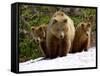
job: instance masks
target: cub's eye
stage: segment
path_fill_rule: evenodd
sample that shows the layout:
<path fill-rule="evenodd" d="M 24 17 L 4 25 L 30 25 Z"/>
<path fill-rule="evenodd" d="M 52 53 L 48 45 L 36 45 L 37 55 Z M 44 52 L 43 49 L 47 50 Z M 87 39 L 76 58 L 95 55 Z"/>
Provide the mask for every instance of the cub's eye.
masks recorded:
<path fill-rule="evenodd" d="M 55 18 L 53 21 L 53 24 L 57 23 L 57 20 Z"/>
<path fill-rule="evenodd" d="M 66 23 L 67 21 L 67 19 L 64 19 L 63 22 Z"/>
<path fill-rule="evenodd" d="M 36 27 L 31 27 L 31 29 L 34 33 L 35 28 Z"/>

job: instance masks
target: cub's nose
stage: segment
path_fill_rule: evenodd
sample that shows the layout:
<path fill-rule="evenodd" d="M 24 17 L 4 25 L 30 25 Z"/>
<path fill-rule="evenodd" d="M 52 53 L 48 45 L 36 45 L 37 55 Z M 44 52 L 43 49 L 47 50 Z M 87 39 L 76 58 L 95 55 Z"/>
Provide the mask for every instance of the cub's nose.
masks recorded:
<path fill-rule="evenodd" d="M 37 38 L 36 42 L 39 43 L 39 40 Z"/>
<path fill-rule="evenodd" d="M 89 32 L 87 30 L 86 35 L 87 36 L 89 36 Z"/>
<path fill-rule="evenodd" d="M 38 43 L 39 45 L 40 39 L 41 38 L 37 38 L 36 40 L 35 38 L 36 43 Z"/>

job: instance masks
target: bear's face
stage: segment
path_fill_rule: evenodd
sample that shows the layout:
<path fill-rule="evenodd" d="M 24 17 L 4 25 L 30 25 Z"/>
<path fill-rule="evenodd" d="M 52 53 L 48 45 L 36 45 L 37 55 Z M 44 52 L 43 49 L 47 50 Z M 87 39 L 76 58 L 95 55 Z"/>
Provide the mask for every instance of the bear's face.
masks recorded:
<path fill-rule="evenodd" d="M 33 38 L 36 42 L 37 43 L 41 42 L 44 38 L 45 39 L 46 36 L 45 31 L 42 27 L 33 27 L 35 26 L 31 27 L 32 31 L 32 34 Z"/>
<path fill-rule="evenodd" d="M 68 28 L 67 27 L 67 20 L 68 20 L 63 12 L 59 11 L 55 13 L 52 18 L 51 21 L 50 26 L 51 24 L 50 29 L 51 33 L 56 37 L 59 39 L 63 39 L 65 36 L 65 32 L 66 32 Z"/>
<path fill-rule="evenodd" d="M 81 24 L 82 28 L 83 31 L 86 36 L 89 36 L 90 34 L 91 29 L 91 25 L 88 21 L 88 23 L 83 23 Z"/>

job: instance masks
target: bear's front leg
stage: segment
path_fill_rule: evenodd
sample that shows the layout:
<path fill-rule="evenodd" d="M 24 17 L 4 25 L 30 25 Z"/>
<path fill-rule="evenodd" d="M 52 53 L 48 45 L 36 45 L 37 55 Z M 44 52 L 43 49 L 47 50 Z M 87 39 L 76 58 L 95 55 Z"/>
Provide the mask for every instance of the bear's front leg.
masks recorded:
<path fill-rule="evenodd" d="M 48 58 L 49 56 L 46 45 L 46 40 L 41 42 L 40 41 L 40 45 L 43 52 L 45 58 Z"/>
<path fill-rule="evenodd" d="M 90 45 L 90 38 L 88 38 L 84 44 L 84 51 L 88 51 L 88 49 Z"/>
<path fill-rule="evenodd" d="M 55 58 L 57 57 L 57 40 L 53 38 L 51 38 L 53 39 L 48 42 L 47 50 L 49 53 L 49 58 L 52 58 L 50 59 Z"/>
<path fill-rule="evenodd" d="M 61 48 L 60 52 L 61 51 L 59 55 L 60 55 L 60 57 L 66 56 L 67 54 L 70 50 L 71 46 L 71 41 L 65 38 L 66 39 L 63 39 L 61 43 L 61 47 L 60 50 Z"/>

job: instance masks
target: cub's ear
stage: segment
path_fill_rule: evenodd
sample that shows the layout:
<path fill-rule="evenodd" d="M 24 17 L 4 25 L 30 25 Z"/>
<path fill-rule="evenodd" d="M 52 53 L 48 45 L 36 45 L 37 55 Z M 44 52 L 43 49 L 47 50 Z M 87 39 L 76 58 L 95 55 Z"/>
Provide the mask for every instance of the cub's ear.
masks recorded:
<path fill-rule="evenodd" d="M 89 23 L 88 22 L 87 27 L 90 27 L 92 25 Z"/>
<path fill-rule="evenodd" d="M 38 29 L 41 31 L 44 29 L 41 27 Z"/>
<path fill-rule="evenodd" d="M 84 28 L 85 25 L 83 23 L 80 25 Z"/>
<path fill-rule="evenodd" d="M 35 29 L 34 25 L 33 27 L 32 25 L 31 30 L 34 31 Z"/>

